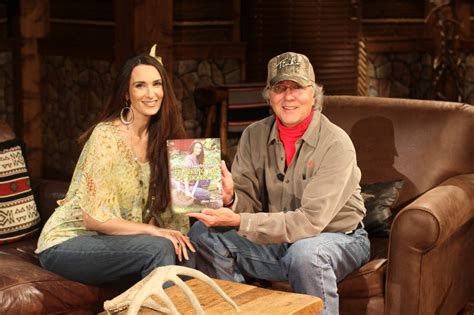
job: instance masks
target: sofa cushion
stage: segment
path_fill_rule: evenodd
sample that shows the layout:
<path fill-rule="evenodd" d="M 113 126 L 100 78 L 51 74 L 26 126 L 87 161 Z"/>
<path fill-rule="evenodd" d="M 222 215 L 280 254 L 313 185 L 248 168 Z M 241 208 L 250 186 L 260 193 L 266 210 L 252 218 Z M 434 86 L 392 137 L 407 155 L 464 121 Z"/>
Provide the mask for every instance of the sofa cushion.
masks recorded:
<path fill-rule="evenodd" d="M 338 291 L 341 297 L 362 298 L 377 296 L 383 296 L 384 292 L 386 265 L 387 259 L 382 258 L 380 259 L 375 259 L 370 261 L 359 269 L 353 272 L 340 282 L 338 284 Z"/>
<path fill-rule="evenodd" d="M 34 252 L 36 248 L 38 237 L 31 237 L 24 239 L 20 240 L 13 243 L 8 243 L 1 245 L 0 249 L 0 253 L 6 253 L 17 257 L 22 259 L 35 265 L 40 265 L 38 258 L 38 255 Z"/>
<path fill-rule="evenodd" d="M 99 287 L 91 286 L 68 280 L 22 258 L 1 250 L 0 253 L 0 270 L 2 270 L 2 275 L 0 278 L 0 314 L 33 314 L 56 313 L 69 313 L 85 311 L 92 312 L 100 312 L 104 301 L 113 297 L 125 289 L 122 287 Z"/>
<path fill-rule="evenodd" d="M 363 220 L 364 225 L 370 237 L 375 236 L 388 236 L 389 234 L 392 217 L 392 209 L 398 201 L 400 191 L 403 185 L 403 180 L 394 180 L 396 181 L 383 182 L 368 184 L 363 184 L 361 192 L 367 212 Z"/>
<path fill-rule="evenodd" d="M 20 140 L 15 139 L 0 142 L 0 244 L 8 242 L 13 242 L 30 236 L 37 233 L 39 228 L 40 218 L 39 214 L 37 210 L 30 184 L 30 180 L 25 161 L 23 157 Z"/>

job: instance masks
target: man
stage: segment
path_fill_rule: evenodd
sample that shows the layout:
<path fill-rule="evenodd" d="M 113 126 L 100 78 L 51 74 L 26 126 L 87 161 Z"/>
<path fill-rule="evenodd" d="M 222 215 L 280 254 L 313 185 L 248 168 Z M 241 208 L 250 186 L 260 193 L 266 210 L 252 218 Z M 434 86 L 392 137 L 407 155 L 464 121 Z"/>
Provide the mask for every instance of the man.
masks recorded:
<path fill-rule="evenodd" d="M 277 281 L 288 280 L 294 291 L 321 297 L 325 303 L 324 313 L 338 314 L 337 282 L 369 260 L 369 242 L 366 231 L 362 228 L 361 221 L 366 212 L 360 192 L 359 182 L 362 174 L 357 166 L 355 150 L 349 137 L 343 130 L 332 123 L 321 113 L 323 98 L 322 88 L 316 84 L 313 68 L 307 57 L 299 53 L 286 52 L 269 60 L 267 84 L 262 94 L 269 102 L 275 114 L 251 125 L 243 132 L 232 168 L 232 175 L 222 164 L 224 209 L 208 209 L 188 215 L 199 220 L 192 228 L 189 235 L 198 249 L 198 268 L 210 276 L 233 281 L 243 282 L 245 277 Z"/>

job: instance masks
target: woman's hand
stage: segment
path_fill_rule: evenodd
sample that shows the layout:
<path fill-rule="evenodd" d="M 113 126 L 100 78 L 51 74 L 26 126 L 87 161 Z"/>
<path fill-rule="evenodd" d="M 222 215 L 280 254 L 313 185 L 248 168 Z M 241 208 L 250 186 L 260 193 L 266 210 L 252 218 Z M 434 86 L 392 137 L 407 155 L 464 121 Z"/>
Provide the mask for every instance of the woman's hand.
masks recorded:
<path fill-rule="evenodd" d="M 223 200 L 223 204 L 225 205 L 229 204 L 234 197 L 234 185 L 233 178 L 231 172 L 227 169 L 225 161 L 221 161 L 222 186 Z"/>
<path fill-rule="evenodd" d="M 163 237 L 168 239 L 172 242 L 175 249 L 175 252 L 178 257 L 178 259 L 181 263 L 183 255 L 186 260 L 189 260 L 188 248 L 193 252 L 195 252 L 195 249 L 187 236 L 183 235 L 181 232 L 174 230 L 154 227 L 152 230 L 151 235 L 156 236 Z"/>

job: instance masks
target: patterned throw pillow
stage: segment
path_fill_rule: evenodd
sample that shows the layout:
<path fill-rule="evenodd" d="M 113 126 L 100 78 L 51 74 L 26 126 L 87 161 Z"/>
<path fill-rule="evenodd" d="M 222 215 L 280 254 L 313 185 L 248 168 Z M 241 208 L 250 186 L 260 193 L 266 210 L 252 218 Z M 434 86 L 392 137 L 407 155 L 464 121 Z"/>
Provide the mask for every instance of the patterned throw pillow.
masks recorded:
<path fill-rule="evenodd" d="M 21 142 L 16 139 L 0 143 L 0 244 L 13 242 L 27 237 L 37 232 L 39 228 L 40 217 L 35 204 L 32 191 L 30 185 L 30 180 L 21 148 Z"/>

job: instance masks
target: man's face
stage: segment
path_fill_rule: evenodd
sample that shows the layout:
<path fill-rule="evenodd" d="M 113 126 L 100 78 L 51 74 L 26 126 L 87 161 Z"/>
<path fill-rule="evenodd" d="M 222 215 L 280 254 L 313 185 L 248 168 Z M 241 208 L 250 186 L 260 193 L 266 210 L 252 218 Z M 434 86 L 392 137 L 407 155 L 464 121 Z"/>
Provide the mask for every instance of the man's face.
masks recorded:
<path fill-rule="evenodd" d="M 315 102 L 313 88 L 310 86 L 302 86 L 293 81 L 285 80 L 274 85 L 270 88 L 269 95 L 269 99 L 273 110 L 285 127 L 294 127 L 310 115 L 310 113 Z"/>

